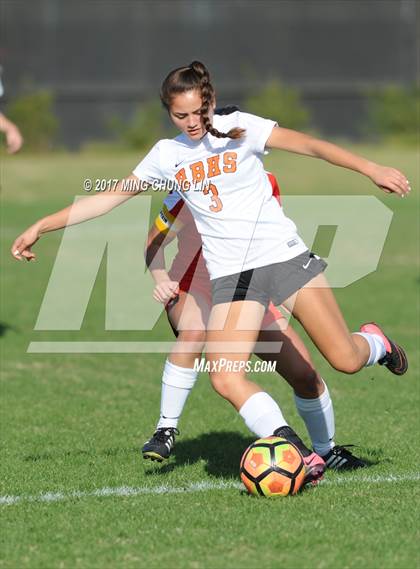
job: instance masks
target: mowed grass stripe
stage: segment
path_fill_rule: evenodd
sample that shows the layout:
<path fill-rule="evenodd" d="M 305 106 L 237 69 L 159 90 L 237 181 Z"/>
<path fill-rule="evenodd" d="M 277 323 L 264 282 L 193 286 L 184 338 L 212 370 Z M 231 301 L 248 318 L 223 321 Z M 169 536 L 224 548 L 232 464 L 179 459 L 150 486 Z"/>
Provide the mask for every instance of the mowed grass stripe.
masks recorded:
<path fill-rule="evenodd" d="M 202 481 L 183 487 L 175 487 L 167 485 L 162 485 L 155 487 L 134 487 L 126 486 L 111 488 L 113 487 L 106 487 L 89 491 L 72 491 L 67 493 L 57 492 L 47 492 L 34 496 L 29 495 L 13 496 L 5 495 L 0 497 L 0 506 L 5 506 L 12 505 L 24 502 L 54 502 L 75 499 L 95 497 L 127 497 L 136 496 L 144 494 L 152 494 L 156 495 L 163 494 L 191 493 L 215 490 L 239 490 L 244 489 L 243 485 L 239 482 L 233 481 L 221 481 L 217 482 L 207 481 Z M 375 476 L 361 477 L 353 475 L 333 480 L 325 480 L 321 482 L 322 486 L 326 485 L 337 486 L 344 484 L 349 484 L 357 482 L 359 484 L 374 484 L 397 483 L 412 482 L 420 480 L 420 472 L 414 472 L 411 473 L 383 476 L 379 475 Z"/>

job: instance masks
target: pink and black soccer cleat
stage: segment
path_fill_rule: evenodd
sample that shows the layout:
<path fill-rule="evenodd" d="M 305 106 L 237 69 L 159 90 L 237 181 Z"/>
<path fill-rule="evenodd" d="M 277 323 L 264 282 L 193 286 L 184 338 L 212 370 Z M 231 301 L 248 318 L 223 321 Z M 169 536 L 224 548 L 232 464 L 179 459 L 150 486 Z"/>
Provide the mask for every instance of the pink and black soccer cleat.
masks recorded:
<path fill-rule="evenodd" d="M 304 462 L 306 470 L 305 478 L 303 484 L 305 485 L 309 484 L 313 485 L 317 485 L 323 478 L 324 473 L 326 469 L 326 465 L 324 460 L 319 455 L 314 452 L 312 452 L 309 456 L 303 457 Z"/>
<path fill-rule="evenodd" d="M 321 480 L 326 469 L 325 461 L 317 454 L 308 448 L 292 428 L 288 426 L 284 426 L 274 431 L 273 435 L 281 437 L 292 443 L 299 451 L 302 456 L 305 466 L 306 474 L 302 486 L 309 484 L 316 485 Z"/>
<path fill-rule="evenodd" d="M 380 327 L 375 322 L 371 322 L 362 325 L 359 331 L 370 334 L 375 334 L 381 337 L 385 345 L 386 351 L 386 355 L 377 362 L 381 365 L 384 365 L 393 373 L 397 375 L 401 375 L 405 374 L 408 368 L 408 361 L 405 352 L 402 347 L 392 341 L 385 335 Z"/>

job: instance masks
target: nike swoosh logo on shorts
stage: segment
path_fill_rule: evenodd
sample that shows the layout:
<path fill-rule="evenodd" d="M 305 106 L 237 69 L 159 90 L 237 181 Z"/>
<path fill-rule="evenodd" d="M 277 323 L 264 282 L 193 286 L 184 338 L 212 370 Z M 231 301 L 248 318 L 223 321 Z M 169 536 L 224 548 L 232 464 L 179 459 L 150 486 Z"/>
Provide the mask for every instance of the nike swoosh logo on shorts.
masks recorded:
<path fill-rule="evenodd" d="M 310 258 L 310 260 L 304 265 L 303 266 L 304 269 L 307 269 L 309 265 L 312 260 L 312 258 Z"/>

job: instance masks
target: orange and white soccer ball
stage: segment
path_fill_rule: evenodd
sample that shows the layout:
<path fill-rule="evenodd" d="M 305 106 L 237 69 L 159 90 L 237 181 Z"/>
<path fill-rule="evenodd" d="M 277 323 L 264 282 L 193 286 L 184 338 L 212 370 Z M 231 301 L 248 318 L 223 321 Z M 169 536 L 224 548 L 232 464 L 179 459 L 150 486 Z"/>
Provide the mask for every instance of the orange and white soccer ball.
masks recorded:
<path fill-rule="evenodd" d="M 305 467 L 303 458 L 296 446 L 282 437 L 271 436 L 256 441 L 247 448 L 242 457 L 240 465 L 240 476 L 249 494 L 269 497 L 276 496 L 284 496 L 296 494 L 302 486 L 305 476 Z"/>

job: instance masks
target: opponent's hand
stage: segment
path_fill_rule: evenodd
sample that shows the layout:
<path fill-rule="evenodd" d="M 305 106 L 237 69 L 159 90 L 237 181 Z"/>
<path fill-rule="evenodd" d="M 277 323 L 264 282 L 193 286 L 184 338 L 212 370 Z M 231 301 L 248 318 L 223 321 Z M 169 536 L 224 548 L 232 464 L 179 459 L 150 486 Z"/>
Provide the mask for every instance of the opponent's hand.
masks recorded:
<path fill-rule="evenodd" d="M 375 165 L 369 175 L 372 181 L 381 189 L 387 193 L 395 193 L 404 198 L 411 190 L 410 184 L 406 177 L 399 170 L 392 168 L 379 165 Z"/>
<path fill-rule="evenodd" d="M 15 240 L 11 248 L 11 253 L 13 257 L 17 260 L 22 261 L 25 257 L 27 261 L 36 260 L 36 255 L 31 251 L 31 247 L 36 243 L 40 236 L 39 229 L 35 226 L 31 226 Z"/>
<path fill-rule="evenodd" d="M 163 281 L 156 285 L 153 294 L 153 298 L 157 301 L 165 304 L 172 299 L 176 298 L 179 294 L 179 283 L 175 281 L 167 280 L 169 281 Z"/>

